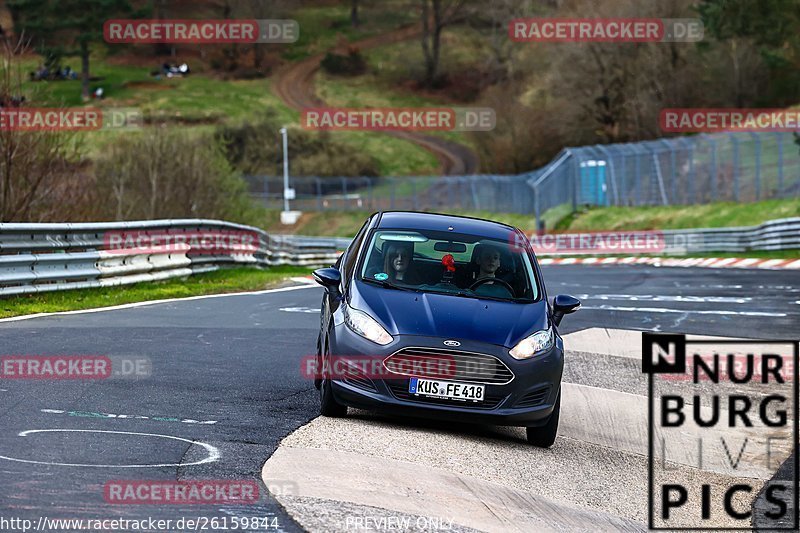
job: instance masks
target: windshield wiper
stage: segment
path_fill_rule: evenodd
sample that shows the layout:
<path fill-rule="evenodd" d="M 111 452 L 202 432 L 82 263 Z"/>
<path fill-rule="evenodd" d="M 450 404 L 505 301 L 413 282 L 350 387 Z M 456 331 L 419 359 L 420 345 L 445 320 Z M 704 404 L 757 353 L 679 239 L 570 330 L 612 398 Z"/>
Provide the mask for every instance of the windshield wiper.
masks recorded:
<path fill-rule="evenodd" d="M 375 280 L 366 278 L 362 278 L 362 281 L 366 283 L 378 285 L 382 287 L 397 290 L 415 292 L 419 292 L 419 290 L 412 287 L 407 287 L 396 285 L 384 280 Z"/>
<path fill-rule="evenodd" d="M 503 302 L 528 303 L 532 303 L 533 300 L 526 298 L 518 298 L 514 297 L 510 298 L 504 298 L 485 295 L 478 294 L 461 290 L 455 292 L 439 291 L 432 290 L 427 292 L 438 294 L 474 299 L 479 299 Z"/>

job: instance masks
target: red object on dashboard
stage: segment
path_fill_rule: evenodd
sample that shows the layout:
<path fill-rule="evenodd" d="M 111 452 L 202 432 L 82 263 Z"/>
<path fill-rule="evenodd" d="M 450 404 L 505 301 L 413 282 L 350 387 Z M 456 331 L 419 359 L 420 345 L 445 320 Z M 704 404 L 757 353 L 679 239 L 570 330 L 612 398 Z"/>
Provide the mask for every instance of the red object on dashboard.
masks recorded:
<path fill-rule="evenodd" d="M 450 254 L 447 254 L 442 257 L 441 263 L 446 267 L 447 272 L 455 272 L 456 269 L 454 257 Z"/>

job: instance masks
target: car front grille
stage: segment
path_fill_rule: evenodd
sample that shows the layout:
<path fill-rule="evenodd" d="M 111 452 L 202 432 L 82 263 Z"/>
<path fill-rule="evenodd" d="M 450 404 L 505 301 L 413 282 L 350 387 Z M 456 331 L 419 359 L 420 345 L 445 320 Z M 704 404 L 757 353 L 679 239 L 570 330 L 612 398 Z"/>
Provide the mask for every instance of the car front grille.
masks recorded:
<path fill-rule="evenodd" d="M 406 347 L 386 358 L 384 364 L 388 371 L 395 374 L 413 377 L 448 380 L 470 383 L 494 385 L 504 385 L 510 383 L 514 378 L 513 372 L 499 359 L 491 355 L 427 347 Z"/>

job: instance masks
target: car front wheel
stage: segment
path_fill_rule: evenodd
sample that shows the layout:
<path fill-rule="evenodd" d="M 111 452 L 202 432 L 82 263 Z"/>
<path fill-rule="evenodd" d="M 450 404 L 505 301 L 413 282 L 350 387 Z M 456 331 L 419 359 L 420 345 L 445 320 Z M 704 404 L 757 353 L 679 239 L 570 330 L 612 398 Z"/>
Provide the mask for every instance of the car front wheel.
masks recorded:
<path fill-rule="evenodd" d="M 555 404 L 554 409 L 547 422 L 544 426 L 536 427 L 527 427 L 526 430 L 528 443 L 538 447 L 547 448 L 552 446 L 556 440 L 559 422 L 561 397 L 560 390 Z"/>
<path fill-rule="evenodd" d="M 322 416 L 331 417 L 342 417 L 347 415 L 347 407 L 337 402 L 333 395 L 332 388 L 332 384 L 330 379 L 324 376 L 320 381 L 319 393 L 320 391 L 320 412 Z"/>

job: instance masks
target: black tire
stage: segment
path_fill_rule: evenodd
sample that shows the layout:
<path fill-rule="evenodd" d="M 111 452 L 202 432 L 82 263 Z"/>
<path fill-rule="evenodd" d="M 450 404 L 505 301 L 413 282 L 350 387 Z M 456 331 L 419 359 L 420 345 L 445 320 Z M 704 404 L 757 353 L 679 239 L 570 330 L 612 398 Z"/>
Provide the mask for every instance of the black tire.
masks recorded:
<path fill-rule="evenodd" d="M 331 417 L 343 417 L 347 415 L 347 407 L 337 402 L 333 396 L 331 388 L 331 381 L 328 379 L 321 380 L 320 397 L 320 412 L 322 416 Z"/>
<path fill-rule="evenodd" d="M 322 371 L 322 357 L 319 352 L 316 355 L 316 361 L 317 375 L 321 375 Z M 314 386 L 318 391 L 321 390 L 321 386 L 322 380 L 320 377 L 315 377 L 314 382 Z"/>
<path fill-rule="evenodd" d="M 556 440 L 558 429 L 560 414 L 560 390 L 555 404 L 554 409 L 547 422 L 544 426 L 536 427 L 527 427 L 526 430 L 528 443 L 538 447 L 547 448 L 552 446 Z"/>
<path fill-rule="evenodd" d="M 333 395 L 331 383 L 330 379 L 324 377 L 320 381 L 320 412 L 322 416 L 331 417 L 343 417 L 347 415 L 347 406 L 341 404 L 337 402 Z"/>

